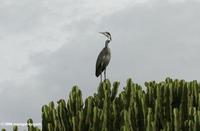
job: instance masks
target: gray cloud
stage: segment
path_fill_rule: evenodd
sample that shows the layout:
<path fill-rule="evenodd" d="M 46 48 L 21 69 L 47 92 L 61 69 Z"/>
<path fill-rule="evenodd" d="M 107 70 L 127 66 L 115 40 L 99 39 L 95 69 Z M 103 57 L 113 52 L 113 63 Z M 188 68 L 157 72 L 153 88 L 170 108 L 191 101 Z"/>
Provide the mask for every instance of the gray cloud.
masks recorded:
<path fill-rule="evenodd" d="M 124 77 L 129 76 L 135 78 L 140 82 L 151 79 L 160 80 L 167 76 L 189 79 L 199 79 L 199 71 L 198 69 L 199 61 L 197 61 L 198 57 L 199 39 L 198 34 L 200 33 L 198 24 L 200 20 L 198 19 L 199 13 L 199 3 L 166 4 L 156 4 L 155 5 L 143 4 L 130 9 L 123 12 L 116 13 L 114 17 L 107 17 L 103 24 L 101 28 L 108 26 L 113 32 L 116 36 L 113 42 L 113 60 L 110 66 L 115 68 L 110 69 L 111 72 L 120 72 L 119 74 Z M 122 63 L 126 63 L 125 65 L 117 64 L 117 63 Z"/>
<path fill-rule="evenodd" d="M 103 47 L 105 38 L 97 32 L 107 30 L 111 32 L 113 36 L 113 40 L 110 46 L 112 53 L 112 57 L 111 62 L 108 68 L 108 76 L 111 81 L 120 80 L 124 86 L 126 79 L 130 77 L 141 84 L 145 81 L 152 80 L 162 80 L 168 76 L 188 80 L 195 79 L 199 79 L 200 70 L 198 70 L 200 63 L 198 60 L 200 46 L 198 43 L 200 39 L 198 36 L 200 33 L 199 27 L 200 19 L 200 4 L 195 2 L 175 3 L 146 2 L 148 3 L 138 4 L 133 6 L 104 16 L 99 17 L 94 14 L 80 16 L 75 18 L 70 22 L 65 21 L 58 26 L 60 34 L 69 34 L 69 38 L 62 42 L 62 46 L 56 50 L 50 51 L 41 51 L 37 53 L 32 53 L 30 57 L 28 66 L 33 67 L 37 72 L 28 77 L 22 82 L 17 84 L 10 81 L 5 82 L 0 85 L 4 87 L 0 96 L 0 103 L 10 103 L 5 105 L 1 108 L 0 117 L 0 121 L 26 121 L 30 116 L 36 121 L 40 121 L 40 110 L 42 105 L 47 103 L 52 100 L 56 101 L 61 98 L 67 98 L 72 86 L 78 84 L 83 93 L 84 97 L 91 95 L 96 91 L 99 79 L 94 76 L 96 58 L 98 54 Z M 26 71 L 26 69 L 20 71 Z"/>

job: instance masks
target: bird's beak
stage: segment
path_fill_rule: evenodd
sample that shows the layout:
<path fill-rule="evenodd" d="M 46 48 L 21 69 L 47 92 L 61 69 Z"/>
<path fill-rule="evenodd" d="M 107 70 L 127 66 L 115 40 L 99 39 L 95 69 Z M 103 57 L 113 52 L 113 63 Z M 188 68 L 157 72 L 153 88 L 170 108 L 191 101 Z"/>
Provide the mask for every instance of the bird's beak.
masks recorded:
<path fill-rule="evenodd" d="M 99 32 L 99 33 L 104 35 L 104 32 Z"/>
<path fill-rule="evenodd" d="M 98 33 L 105 35 L 103 36 L 109 37 L 104 33 L 106 32 L 100 32 Z"/>

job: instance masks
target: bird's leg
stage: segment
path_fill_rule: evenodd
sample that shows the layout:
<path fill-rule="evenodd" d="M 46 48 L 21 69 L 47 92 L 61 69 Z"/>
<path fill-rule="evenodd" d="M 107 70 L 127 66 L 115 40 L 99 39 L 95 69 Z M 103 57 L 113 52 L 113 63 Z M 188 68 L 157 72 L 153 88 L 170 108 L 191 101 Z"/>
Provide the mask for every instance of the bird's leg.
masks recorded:
<path fill-rule="evenodd" d="M 100 83 L 102 83 L 102 73 L 100 76 Z"/>
<path fill-rule="evenodd" d="M 106 80 L 106 69 L 105 67 L 104 74 L 104 80 Z"/>

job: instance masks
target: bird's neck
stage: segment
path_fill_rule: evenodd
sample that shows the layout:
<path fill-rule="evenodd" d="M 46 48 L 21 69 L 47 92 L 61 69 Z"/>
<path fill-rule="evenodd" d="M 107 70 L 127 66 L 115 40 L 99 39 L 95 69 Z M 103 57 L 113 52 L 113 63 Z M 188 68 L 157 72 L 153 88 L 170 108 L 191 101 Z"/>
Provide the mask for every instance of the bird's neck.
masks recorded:
<path fill-rule="evenodd" d="M 110 40 L 109 39 L 105 41 L 105 48 L 107 48 L 109 43 L 110 43 Z"/>

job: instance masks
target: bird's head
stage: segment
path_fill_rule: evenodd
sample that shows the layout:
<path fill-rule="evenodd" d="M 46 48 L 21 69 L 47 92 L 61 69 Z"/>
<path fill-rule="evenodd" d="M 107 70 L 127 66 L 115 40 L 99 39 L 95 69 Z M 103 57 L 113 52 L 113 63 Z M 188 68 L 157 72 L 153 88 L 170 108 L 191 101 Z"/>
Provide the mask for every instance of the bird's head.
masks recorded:
<path fill-rule="evenodd" d="M 111 41 L 112 39 L 111 34 L 108 32 L 98 32 L 101 34 L 105 35 L 108 39 L 109 40 Z"/>

